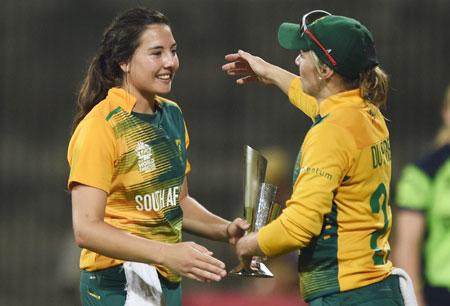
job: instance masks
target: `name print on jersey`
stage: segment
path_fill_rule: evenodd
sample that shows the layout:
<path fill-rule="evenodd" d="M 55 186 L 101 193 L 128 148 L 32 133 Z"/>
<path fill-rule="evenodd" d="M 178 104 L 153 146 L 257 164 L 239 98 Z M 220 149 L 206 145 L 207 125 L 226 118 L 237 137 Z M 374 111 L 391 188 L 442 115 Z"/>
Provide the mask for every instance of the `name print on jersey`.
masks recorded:
<path fill-rule="evenodd" d="M 138 167 L 140 172 L 144 172 L 145 173 L 150 172 L 156 169 L 155 160 L 154 161 L 152 150 L 150 146 L 141 141 L 137 145 L 135 151 L 136 155 L 138 159 Z"/>
<path fill-rule="evenodd" d="M 159 211 L 164 208 L 174 206 L 176 206 L 180 191 L 180 186 L 175 186 L 177 187 L 172 187 L 167 189 L 159 190 L 149 194 L 141 195 L 135 195 L 136 206 L 137 211 Z"/>
<path fill-rule="evenodd" d="M 389 140 L 384 140 L 372 146 L 371 147 L 372 157 L 372 161 L 373 169 L 377 168 L 391 161 L 391 155 L 390 144 Z"/>

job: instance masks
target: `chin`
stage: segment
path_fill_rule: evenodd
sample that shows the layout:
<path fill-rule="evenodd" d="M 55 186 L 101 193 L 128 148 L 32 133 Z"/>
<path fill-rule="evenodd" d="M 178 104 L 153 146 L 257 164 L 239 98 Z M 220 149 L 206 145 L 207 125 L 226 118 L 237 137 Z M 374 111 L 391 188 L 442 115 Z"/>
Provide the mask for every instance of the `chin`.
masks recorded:
<path fill-rule="evenodd" d="M 303 83 L 302 85 L 302 91 L 307 94 L 310 95 L 311 95 L 311 94 L 308 87 L 306 85 L 305 87 Z"/>
<path fill-rule="evenodd" d="M 169 94 L 171 91 L 171 86 L 166 86 L 164 87 L 154 88 L 153 92 L 158 95 L 162 95 Z"/>

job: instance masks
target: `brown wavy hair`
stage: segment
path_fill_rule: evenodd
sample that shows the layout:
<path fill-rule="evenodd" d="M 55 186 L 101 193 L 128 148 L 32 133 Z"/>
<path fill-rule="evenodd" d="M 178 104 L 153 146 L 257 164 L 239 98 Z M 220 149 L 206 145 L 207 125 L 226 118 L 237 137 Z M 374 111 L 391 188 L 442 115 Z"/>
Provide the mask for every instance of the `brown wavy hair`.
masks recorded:
<path fill-rule="evenodd" d="M 146 27 L 152 24 L 164 24 L 170 26 L 168 18 L 159 11 L 143 8 L 133 8 L 117 16 L 109 26 L 105 30 L 99 47 L 89 64 L 88 70 L 78 94 L 77 107 L 72 126 L 72 134 L 80 122 L 92 109 L 98 103 L 105 98 L 109 89 L 121 85 L 123 81 L 123 72 L 120 67 L 120 64 L 130 60 L 140 43 L 141 34 L 146 30 Z"/>

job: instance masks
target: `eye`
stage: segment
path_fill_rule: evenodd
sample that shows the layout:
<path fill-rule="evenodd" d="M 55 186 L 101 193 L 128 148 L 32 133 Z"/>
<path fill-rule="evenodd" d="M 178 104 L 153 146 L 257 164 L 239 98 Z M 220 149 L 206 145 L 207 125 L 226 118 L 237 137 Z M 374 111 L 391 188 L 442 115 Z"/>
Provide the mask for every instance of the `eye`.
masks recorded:
<path fill-rule="evenodd" d="M 157 56 L 161 56 L 162 52 L 160 51 L 153 51 L 152 53 L 151 51 L 151 55 Z"/>

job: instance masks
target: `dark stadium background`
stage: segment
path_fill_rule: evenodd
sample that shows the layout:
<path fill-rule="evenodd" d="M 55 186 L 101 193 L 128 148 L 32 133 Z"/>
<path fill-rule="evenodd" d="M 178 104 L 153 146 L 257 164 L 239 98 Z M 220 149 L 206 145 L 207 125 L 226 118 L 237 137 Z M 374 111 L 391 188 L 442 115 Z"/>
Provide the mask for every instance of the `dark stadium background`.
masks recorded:
<path fill-rule="evenodd" d="M 326 1 L 310 0 L 157 0 L 153 1 L 85 0 L 3 0 L 0 9 L 1 57 L 0 90 L 0 305 L 10 306 L 43 305 L 77 305 L 77 251 L 71 233 L 71 217 L 70 198 L 65 186 L 68 170 L 66 159 L 66 151 L 77 90 L 84 75 L 88 59 L 93 55 L 104 29 L 118 12 L 137 5 L 143 5 L 161 10 L 170 18 L 174 34 L 179 46 L 180 68 L 170 98 L 178 101 L 183 110 L 191 138 L 189 157 L 193 169 L 189 177 L 191 194 L 212 211 L 229 219 L 242 214 L 242 165 L 243 146 L 248 143 L 257 149 L 275 145 L 287 153 L 293 161 L 310 122 L 275 88 L 256 86 L 239 87 L 220 70 L 224 54 L 243 48 L 296 73 L 294 59 L 296 55 L 277 46 L 276 35 L 278 25 L 284 21 L 297 22 L 303 12 L 318 8 L 354 17 L 362 21 L 374 34 L 380 61 L 392 80 L 392 89 L 385 114 L 389 121 L 393 162 L 393 188 L 403 165 L 431 148 L 433 136 L 439 125 L 439 109 L 445 87 L 449 83 L 450 51 L 450 0 L 371 0 Z M 199 284 L 188 280 L 184 282 L 185 304 L 200 305 L 207 293 L 219 296 L 224 306 L 228 296 L 255 295 L 254 302 L 270 304 L 272 295 L 261 299 L 265 291 L 269 292 L 273 281 L 258 282 L 229 278 L 219 284 Z M 213 243 L 187 235 L 184 239 L 194 239 L 210 248 L 231 268 L 236 262 L 230 249 L 219 243 Z M 295 256 L 287 256 L 288 272 L 295 275 Z M 295 281 L 290 292 L 297 295 Z"/>

